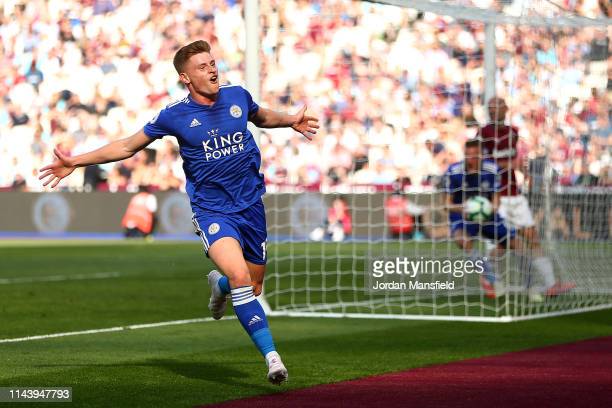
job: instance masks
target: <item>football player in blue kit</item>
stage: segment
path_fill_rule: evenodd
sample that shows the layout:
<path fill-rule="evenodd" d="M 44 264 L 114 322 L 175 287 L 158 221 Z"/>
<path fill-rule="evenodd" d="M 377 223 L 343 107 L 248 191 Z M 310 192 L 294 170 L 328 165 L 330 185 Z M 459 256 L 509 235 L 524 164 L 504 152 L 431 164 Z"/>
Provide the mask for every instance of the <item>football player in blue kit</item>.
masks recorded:
<path fill-rule="evenodd" d="M 515 230 L 507 227 L 498 212 L 500 184 L 500 171 L 494 161 L 483 159 L 480 149 L 481 140 L 472 139 L 465 142 L 465 159 L 450 165 L 444 176 L 446 197 L 446 206 L 449 212 L 450 232 L 452 239 L 474 260 L 480 259 L 479 251 L 473 244 L 473 240 L 481 236 L 491 240 L 495 246 L 491 254 L 493 258 L 499 260 L 508 245 L 512 249 L 518 248 Z M 481 196 L 486 198 L 492 202 L 494 211 L 491 219 L 482 223 L 468 221 L 465 216 L 465 204 L 470 197 Z M 501 282 L 497 280 L 489 262 L 484 260 L 485 272 L 481 277 L 480 282 L 486 296 L 490 298 L 501 296 L 504 292 Z"/>
<path fill-rule="evenodd" d="M 264 311 L 255 297 L 261 293 L 265 270 L 267 229 L 262 196 L 265 192 L 264 178 L 260 172 L 261 156 L 253 136 L 247 128 L 248 121 L 261 128 L 290 127 L 310 140 L 319 126 L 317 118 L 305 115 L 306 107 L 302 107 L 297 114 L 292 115 L 273 111 L 257 105 L 247 90 L 237 85 L 220 85 L 217 66 L 208 43 L 200 40 L 187 45 L 178 50 L 173 61 L 180 80 L 190 93 L 185 98 L 168 105 L 138 132 L 129 137 L 112 142 L 94 151 L 73 157 L 67 156 L 56 148 L 54 152 L 57 158 L 53 163 L 41 169 L 40 179 L 53 187 L 79 167 L 116 161 L 129 158 L 155 140 L 167 135 L 177 137 L 186 177 L 186 190 L 191 202 L 194 226 L 203 243 L 204 250 L 222 273 L 214 270 L 207 276 L 212 292 L 209 307 L 215 320 L 224 316 L 227 296 L 231 296 L 233 307 L 239 321 L 265 359 L 268 369 L 268 380 L 278 385 L 288 378 L 287 370 L 276 350 Z"/>

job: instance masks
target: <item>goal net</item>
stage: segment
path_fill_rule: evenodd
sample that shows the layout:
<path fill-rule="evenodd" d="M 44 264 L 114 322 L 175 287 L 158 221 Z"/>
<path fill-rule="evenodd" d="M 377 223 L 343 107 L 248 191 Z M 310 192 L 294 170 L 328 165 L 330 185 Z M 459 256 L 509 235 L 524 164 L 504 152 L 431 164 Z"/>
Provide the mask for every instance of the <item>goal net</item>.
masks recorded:
<path fill-rule="evenodd" d="M 550 1 L 469 2 L 389 1 L 378 4 L 363 2 L 334 2 L 317 6 L 302 4 L 262 5 L 262 104 L 290 111 L 305 103 L 321 118 L 321 130 L 311 143 L 282 130 L 261 133 L 262 168 L 268 182 L 268 262 L 264 293 L 272 315 L 499 321 L 510 321 L 612 307 L 612 182 L 610 160 L 608 20 L 599 17 L 598 9 L 566 10 Z M 501 99 L 508 109 L 487 132 L 483 129 L 504 108 L 489 103 L 494 96 Z M 467 140 L 477 140 L 477 164 L 468 164 Z M 513 194 L 503 180 L 515 177 L 518 190 Z M 469 201 L 473 195 L 487 199 Z"/>

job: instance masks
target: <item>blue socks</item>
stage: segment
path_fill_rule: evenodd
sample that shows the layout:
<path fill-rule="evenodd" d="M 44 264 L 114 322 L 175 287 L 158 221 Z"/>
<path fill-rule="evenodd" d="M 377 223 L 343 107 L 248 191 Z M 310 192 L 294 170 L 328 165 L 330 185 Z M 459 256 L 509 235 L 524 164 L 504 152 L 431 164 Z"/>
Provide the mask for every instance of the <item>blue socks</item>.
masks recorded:
<path fill-rule="evenodd" d="M 227 276 L 221 276 L 223 277 L 219 279 L 218 284 L 219 287 L 224 295 L 226 295 L 230 293 L 231 291 L 229 283 L 229 278 L 228 280 Z"/>
<path fill-rule="evenodd" d="M 274 343 L 268 325 L 267 319 L 263 309 L 255 297 L 251 286 L 245 286 L 231 289 L 232 301 L 235 313 L 243 327 L 250 337 L 258 349 L 264 357 L 270 352 L 275 350 Z M 219 286 L 223 289 L 220 279 Z M 227 281 L 226 277 L 223 278 Z"/>

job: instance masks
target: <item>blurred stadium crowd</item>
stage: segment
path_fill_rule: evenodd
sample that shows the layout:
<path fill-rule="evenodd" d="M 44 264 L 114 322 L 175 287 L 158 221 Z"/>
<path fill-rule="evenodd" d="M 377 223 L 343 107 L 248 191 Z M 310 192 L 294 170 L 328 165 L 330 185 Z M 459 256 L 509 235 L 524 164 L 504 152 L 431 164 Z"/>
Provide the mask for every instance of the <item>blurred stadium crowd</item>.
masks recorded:
<path fill-rule="evenodd" d="M 291 112 L 304 103 L 322 119 L 322 130 L 311 144 L 290 130 L 264 131 L 261 135 L 263 169 L 271 191 L 298 186 L 325 191 L 347 191 L 357 185 L 389 185 L 398 179 L 418 190 L 434 184 L 449 163 L 461 158 L 464 139 L 476 136 L 478 124 L 487 121 L 483 107 L 484 80 L 483 57 L 484 26 L 477 22 L 458 22 L 446 17 L 360 1 L 261 1 L 261 105 Z M 212 45 L 223 82 L 243 83 L 245 36 L 242 3 L 231 0 L 198 1 L 112 0 L 35 0 L 26 2 L 3 0 L 0 13 L 0 189 L 39 191 L 37 168 L 51 160 L 53 145 L 74 156 L 135 132 L 168 103 L 184 95 L 171 62 L 176 48 L 195 39 L 205 39 Z M 548 146 L 560 185 L 612 186 L 610 104 L 611 78 L 610 33 L 603 29 L 539 29 L 502 25 L 497 27 L 497 93 L 509 101 L 512 123 L 520 128 L 521 154 L 525 162 L 542 155 Z M 160 190 L 181 189 L 184 181 L 176 143 L 167 137 L 127 161 L 79 170 L 62 184 L 67 189 L 131 191 L 144 184 Z M 590 17 L 602 17 L 611 11 L 606 1 L 562 1 L 564 7 Z M 492 6 L 491 0 L 459 1 L 484 8 Z M 516 9 L 518 2 L 504 1 L 503 7 Z"/>

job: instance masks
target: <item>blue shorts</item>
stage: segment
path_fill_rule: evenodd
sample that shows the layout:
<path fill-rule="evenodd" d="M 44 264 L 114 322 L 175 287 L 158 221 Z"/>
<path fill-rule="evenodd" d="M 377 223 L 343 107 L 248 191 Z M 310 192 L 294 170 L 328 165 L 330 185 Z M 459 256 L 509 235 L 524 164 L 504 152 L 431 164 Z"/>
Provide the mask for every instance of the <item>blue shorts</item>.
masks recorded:
<path fill-rule="evenodd" d="M 266 265 L 266 246 L 267 234 L 266 219 L 264 206 L 261 199 L 247 208 L 239 212 L 226 214 L 213 211 L 199 211 L 197 215 L 195 213 L 192 219 L 197 235 L 199 235 L 203 243 L 205 252 L 208 256 L 208 249 L 219 239 L 225 237 L 231 237 L 236 239 L 242 248 L 244 257 L 247 261 L 255 264 L 262 265 Z"/>
<path fill-rule="evenodd" d="M 496 213 L 493 219 L 482 223 L 478 223 L 465 220 L 459 216 L 450 216 L 451 230 L 451 235 L 454 236 L 457 231 L 463 231 L 465 235 L 471 237 L 482 236 L 495 242 L 503 244 L 507 238 L 514 238 L 516 231 L 511 228 L 507 228 L 502 217 Z"/>

